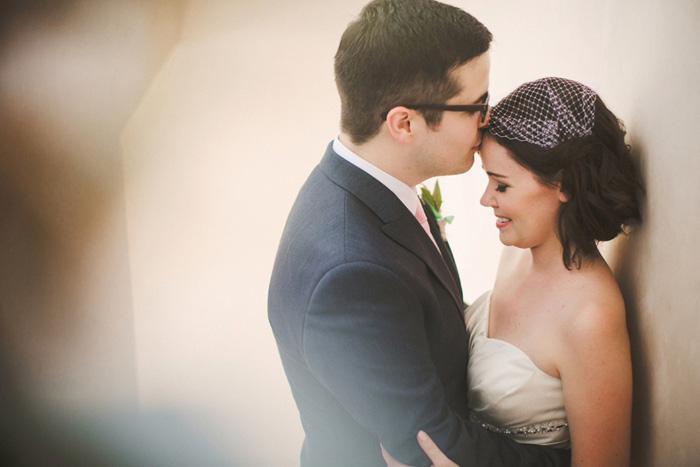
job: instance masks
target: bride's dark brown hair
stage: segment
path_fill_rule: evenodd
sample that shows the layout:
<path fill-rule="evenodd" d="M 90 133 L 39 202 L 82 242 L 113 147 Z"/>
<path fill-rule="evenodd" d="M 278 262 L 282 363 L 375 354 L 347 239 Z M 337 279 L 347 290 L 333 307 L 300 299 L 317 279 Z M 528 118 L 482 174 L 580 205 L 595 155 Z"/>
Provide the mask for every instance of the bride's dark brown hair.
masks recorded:
<path fill-rule="evenodd" d="M 625 141 L 625 126 L 605 105 L 600 97 L 596 97 L 594 124 L 591 135 L 570 139 L 549 150 L 529 143 L 516 141 L 488 134 L 497 142 L 506 148 L 513 159 L 536 175 L 542 184 L 559 187 L 568 198 L 568 202 L 561 203 L 558 214 L 558 235 L 563 248 L 563 263 L 570 270 L 572 263 L 580 268 L 582 259 L 597 254 L 597 242 L 611 240 L 623 231 L 624 226 L 641 220 L 639 197 L 643 187 L 636 164 L 630 152 L 630 147 Z"/>

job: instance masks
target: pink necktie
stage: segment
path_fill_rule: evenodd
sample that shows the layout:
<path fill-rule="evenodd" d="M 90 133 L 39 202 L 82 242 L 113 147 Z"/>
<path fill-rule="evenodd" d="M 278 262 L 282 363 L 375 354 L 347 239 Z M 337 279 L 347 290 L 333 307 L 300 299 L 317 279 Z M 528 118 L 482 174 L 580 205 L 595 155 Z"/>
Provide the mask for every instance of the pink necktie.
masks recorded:
<path fill-rule="evenodd" d="M 438 250 L 440 252 L 439 248 L 430 230 L 430 227 L 425 213 L 422 205 L 419 203 L 418 207 L 416 211 L 415 216 L 418 221 L 429 237 L 432 242 Z"/>

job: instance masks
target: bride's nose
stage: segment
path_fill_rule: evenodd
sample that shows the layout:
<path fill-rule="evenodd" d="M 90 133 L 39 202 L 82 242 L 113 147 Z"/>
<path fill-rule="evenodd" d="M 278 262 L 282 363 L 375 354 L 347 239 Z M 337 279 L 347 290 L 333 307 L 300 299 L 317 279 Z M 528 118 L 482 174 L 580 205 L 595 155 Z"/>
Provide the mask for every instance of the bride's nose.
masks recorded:
<path fill-rule="evenodd" d="M 489 191 L 488 186 L 487 186 L 482 195 L 480 199 L 480 204 L 485 207 L 495 207 L 494 197 L 493 196 Z"/>

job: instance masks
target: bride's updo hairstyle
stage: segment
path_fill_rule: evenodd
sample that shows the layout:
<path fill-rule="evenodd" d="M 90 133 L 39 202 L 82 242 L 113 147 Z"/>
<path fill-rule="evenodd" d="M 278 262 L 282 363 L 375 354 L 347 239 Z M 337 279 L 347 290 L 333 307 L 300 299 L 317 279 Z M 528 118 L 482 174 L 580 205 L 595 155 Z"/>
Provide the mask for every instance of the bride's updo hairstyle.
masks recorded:
<path fill-rule="evenodd" d="M 558 215 L 558 235 L 563 248 L 563 263 L 570 270 L 572 262 L 580 268 L 582 259 L 597 254 L 597 242 L 611 240 L 623 231 L 623 226 L 641 219 L 637 193 L 643 188 L 626 140 L 624 127 L 593 90 L 577 82 L 561 78 L 550 77 L 523 84 L 499 102 L 492 110 L 487 129 L 490 136 L 507 150 L 512 158 L 522 166 L 535 174 L 541 183 L 550 186 L 559 186 L 569 201 L 561 204 Z"/>

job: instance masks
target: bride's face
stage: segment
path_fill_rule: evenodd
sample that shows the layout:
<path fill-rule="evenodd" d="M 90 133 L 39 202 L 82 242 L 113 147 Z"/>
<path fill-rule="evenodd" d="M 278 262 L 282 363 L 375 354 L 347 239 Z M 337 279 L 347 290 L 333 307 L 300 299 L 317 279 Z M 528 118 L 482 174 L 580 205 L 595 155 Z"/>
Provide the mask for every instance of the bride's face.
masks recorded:
<path fill-rule="evenodd" d="M 506 149 L 486 134 L 482 142 L 481 153 L 482 165 L 488 176 L 488 183 L 480 201 L 483 206 L 493 208 L 500 239 L 503 244 L 524 248 L 535 248 L 548 244 L 556 245 L 557 249 L 560 245 L 557 234 L 557 216 L 560 203 L 567 200 L 558 188 L 547 186 L 540 182 L 532 172 L 524 168 L 511 157 Z"/>

